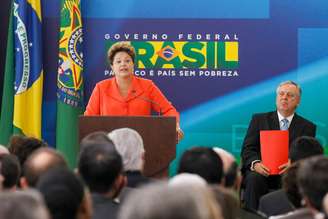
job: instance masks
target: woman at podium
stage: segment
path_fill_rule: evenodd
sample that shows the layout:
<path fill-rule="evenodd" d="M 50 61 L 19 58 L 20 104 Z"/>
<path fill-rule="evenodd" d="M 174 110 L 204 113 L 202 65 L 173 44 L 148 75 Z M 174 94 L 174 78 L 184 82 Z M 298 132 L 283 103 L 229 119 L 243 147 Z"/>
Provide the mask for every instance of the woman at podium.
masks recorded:
<path fill-rule="evenodd" d="M 179 140 L 184 136 L 179 124 L 179 114 L 173 105 L 166 98 L 155 84 L 150 80 L 138 77 L 134 75 L 134 71 L 135 49 L 127 42 L 117 42 L 109 49 L 107 54 L 111 68 L 115 76 L 111 78 L 103 80 L 97 83 L 92 93 L 85 111 L 83 115 L 96 115 L 139 116 L 150 115 L 152 110 L 156 111 L 159 115 L 168 116 L 175 116 L 177 120 L 177 135 Z"/>

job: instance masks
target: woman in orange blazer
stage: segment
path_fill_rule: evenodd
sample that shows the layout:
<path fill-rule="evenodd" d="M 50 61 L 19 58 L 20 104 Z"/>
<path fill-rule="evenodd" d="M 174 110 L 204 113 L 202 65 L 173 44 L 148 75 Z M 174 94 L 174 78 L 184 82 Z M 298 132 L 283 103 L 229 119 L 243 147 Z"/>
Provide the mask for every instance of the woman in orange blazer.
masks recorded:
<path fill-rule="evenodd" d="M 150 115 L 152 110 L 159 112 L 160 115 L 169 116 L 175 116 L 177 120 L 177 135 L 179 140 L 184 136 L 179 124 L 179 114 L 171 103 L 166 98 L 155 84 L 150 80 L 134 76 L 134 68 L 135 50 L 128 42 L 118 42 L 111 47 L 108 52 L 108 58 L 115 77 L 98 82 L 95 87 L 90 98 L 84 115 L 122 115 L 133 116 Z"/>

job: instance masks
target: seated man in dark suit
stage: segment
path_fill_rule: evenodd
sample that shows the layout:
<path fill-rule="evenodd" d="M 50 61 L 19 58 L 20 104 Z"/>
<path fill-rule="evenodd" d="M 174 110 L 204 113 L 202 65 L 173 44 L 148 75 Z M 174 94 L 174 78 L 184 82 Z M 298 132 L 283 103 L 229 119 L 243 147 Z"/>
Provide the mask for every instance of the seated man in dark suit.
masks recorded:
<path fill-rule="evenodd" d="M 241 154 L 242 164 L 242 173 L 244 177 L 243 185 L 245 189 L 244 196 L 245 207 L 257 210 L 260 197 L 265 194 L 271 189 L 276 189 L 280 188 L 280 175 L 269 175 L 269 169 L 261 162 L 260 141 L 260 130 L 289 130 L 289 143 L 293 142 L 297 137 L 304 136 L 315 136 L 316 126 L 311 122 L 296 114 L 295 111 L 300 102 L 301 92 L 299 85 L 291 81 L 287 81 L 281 83 L 277 88 L 276 103 L 277 111 L 270 112 L 266 113 L 256 114 L 253 116 L 243 143 Z M 280 174 L 284 173 L 289 164 L 289 162 L 279 167 L 281 168 Z"/>

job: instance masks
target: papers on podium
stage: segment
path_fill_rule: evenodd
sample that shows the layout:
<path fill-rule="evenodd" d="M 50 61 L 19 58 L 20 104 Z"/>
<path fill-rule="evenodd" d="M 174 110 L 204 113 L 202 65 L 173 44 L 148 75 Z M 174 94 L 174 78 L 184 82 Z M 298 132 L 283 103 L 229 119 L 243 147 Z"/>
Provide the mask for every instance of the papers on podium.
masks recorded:
<path fill-rule="evenodd" d="M 279 174 L 280 170 L 279 171 L 279 166 L 288 162 L 289 140 L 289 135 L 288 130 L 283 130 L 285 131 L 279 130 L 265 130 L 261 131 L 260 132 L 261 157 L 261 158 L 264 165 L 269 168 L 270 172 L 270 175 L 275 175 Z"/>

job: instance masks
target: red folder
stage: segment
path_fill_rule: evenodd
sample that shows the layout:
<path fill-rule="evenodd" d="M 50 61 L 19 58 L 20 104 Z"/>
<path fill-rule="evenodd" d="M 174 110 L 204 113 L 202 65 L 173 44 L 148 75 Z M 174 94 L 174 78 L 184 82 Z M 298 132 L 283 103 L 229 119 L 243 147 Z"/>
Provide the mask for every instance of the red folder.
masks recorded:
<path fill-rule="evenodd" d="M 265 166 L 269 168 L 270 172 L 270 175 L 275 175 L 279 174 L 280 171 L 278 167 L 288 162 L 289 141 L 289 137 L 288 130 L 268 130 L 264 131 L 260 131 L 261 156 L 262 162 Z"/>

